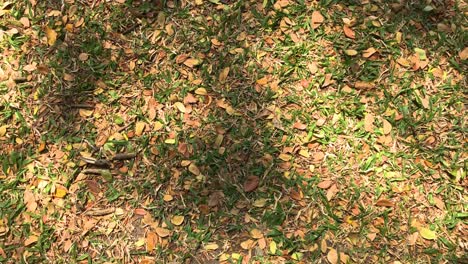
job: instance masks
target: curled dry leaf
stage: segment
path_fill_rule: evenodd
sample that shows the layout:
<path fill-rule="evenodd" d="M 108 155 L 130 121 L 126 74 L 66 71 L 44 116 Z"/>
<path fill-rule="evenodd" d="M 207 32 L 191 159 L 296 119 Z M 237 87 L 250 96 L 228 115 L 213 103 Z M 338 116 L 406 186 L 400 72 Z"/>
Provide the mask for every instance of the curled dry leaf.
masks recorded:
<path fill-rule="evenodd" d="M 159 237 L 164 238 L 164 237 L 168 237 L 170 235 L 171 231 L 165 228 L 158 227 L 154 229 L 156 230 L 155 231 Z"/>
<path fill-rule="evenodd" d="M 259 183 L 259 177 L 257 176 L 252 175 L 252 176 L 247 177 L 246 181 L 244 183 L 243 187 L 245 192 L 251 192 L 255 190 L 258 187 Z"/>

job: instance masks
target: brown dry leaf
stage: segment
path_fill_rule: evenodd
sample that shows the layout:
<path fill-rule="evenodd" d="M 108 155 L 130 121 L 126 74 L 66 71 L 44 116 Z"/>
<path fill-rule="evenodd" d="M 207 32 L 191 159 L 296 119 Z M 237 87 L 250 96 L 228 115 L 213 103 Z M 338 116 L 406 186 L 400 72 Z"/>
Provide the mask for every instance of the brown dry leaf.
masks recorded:
<path fill-rule="evenodd" d="M 46 27 L 45 30 L 48 45 L 50 46 L 54 45 L 57 39 L 57 33 L 52 29 L 48 27 Z"/>
<path fill-rule="evenodd" d="M 328 189 L 333 183 L 334 182 L 330 180 L 326 180 L 324 181 L 323 181 L 317 184 L 317 187 L 323 189 Z"/>
<path fill-rule="evenodd" d="M 175 225 L 176 226 L 177 226 L 181 225 L 184 221 L 184 216 L 180 216 L 176 215 L 171 218 L 171 223 Z"/>
<path fill-rule="evenodd" d="M 443 200 L 437 197 L 433 197 L 435 205 L 437 205 L 435 206 L 441 210 L 445 210 L 445 204 Z"/>
<path fill-rule="evenodd" d="M 319 151 L 320 152 L 315 152 L 312 156 L 314 161 L 318 162 L 319 161 L 323 160 L 325 156 L 325 154 L 323 152 Z"/>
<path fill-rule="evenodd" d="M 85 109 L 80 109 L 79 111 L 79 115 L 84 118 L 92 116 L 93 112 L 94 112 L 93 110 Z"/>
<path fill-rule="evenodd" d="M 165 194 L 163 197 L 163 199 L 165 202 L 169 202 L 173 200 L 173 196 L 169 194 Z"/>
<path fill-rule="evenodd" d="M 191 163 L 188 168 L 189 171 L 193 174 L 197 176 L 201 174 L 201 173 L 198 167 L 193 163 Z"/>
<path fill-rule="evenodd" d="M 135 128 L 135 134 L 136 136 L 140 136 L 142 135 L 144 130 L 146 126 L 146 123 L 141 121 L 140 121 L 136 123 Z"/>
<path fill-rule="evenodd" d="M 339 253 L 340 257 L 340 262 L 345 264 L 348 263 L 349 263 L 349 256 L 346 254 L 342 252 Z"/>
<path fill-rule="evenodd" d="M 256 83 L 259 85 L 264 85 L 268 83 L 268 81 L 267 77 L 263 77 L 263 78 L 257 80 Z"/>
<path fill-rule="evenodd" d="M 364 58 L 368 58 L 372 56 L 373 54 L 377 52 L 378 51 L 374 48 L 372 47 L 370 48 L 369 48 L 363 51 L 363 56 Z"/>
<path fill-rule="evenodd" d="M 402 57 L 399 58 L 395 61 L 402 66 L 407 67 L 405 68 L 409 68 L 411 66 L 410 61 Z"/>
<path fill-rule="evenodd" d="M 196 66 L 201 64 L 201 60 L 196 59 L 192 58 L 190 58 L 186 60 L 182 63 L 185 65 L 191 68 L 195 67 Z"/>
<path fill-rule="evenodd" d="M 370 132 L 370 133 L 374 132 L 374 126 L 373 124 L 375 120 L 375 118 L 371 113 L 367 113 L 365 116 L 364 121 L 364 125 L 365 131 Z"/>
<path fill-rule="evenodd" d="M 252 175 L 252 176 L 247 177 L 246 181 L 244 183 L 243 187 L 245 192 L 249 192 L 253 191 L 258 187 L 259 183 L 259 177 L 257 176 Z"/>
<path fill-rule="evenodd" d="M 344 27 L 343 25 L 343 30 L 346 37 L 353 39 L 355 38 L 355 33 L 352 29 L 345 25 Z"/>
<path fill-rule="evenodd" d="M 265 238 L 262 238 L 257 241 L 258 243 L 259 248 L 263 250 L 264 249 L 265 249 L 267 244 L 265 243 L 267 242 Z"/>
<path fill-rule="evenodd" d="M 156 233 L 149 231 L 146 235 L 146 250 L 147 252 L 151 252 L 155 249 L 158 237 L 157 239 L 157 237 Z"/>
<path fill-rule="evenodd" d="M 337 264 L 338 262 L 338 254 L 336 250 L 332 248 L 331 247 L 327 255 L 327 260 L 332 264 Z"/>
<path fill-rule="evenodd" d="M 219 75 L 219 81 L 222 85 L 223 84 L 225 83 L 229 73 L 230 69 L 231 68 L 227 67 L 223 69 Z"/>
<path fill-rule="evenodd" d="M 312 28 L 315 29 L 317 28 L 324 22 L 324 18 L 322 14 L 318 11 L 313 11 L 311 20 Z"/>
<path fill-rule="evenodd" d="M 393 207 L 395 204 L 391 201 L 387 199 L 379 199 L 376 203 L 375 205 L 377 206 L 388 207 Z"/>
<path fill-rule="evenodd" d="M 390 122 L 385 119 L 383 119 L 383 131 L 385 135 L 388 135 L 391 131 L 392 130 L 392 126 Z"/>
<path fill-rule="evenodd" d="M 205 250 L 215 250 L 219 248 L 219 245 L 215 243 L 209 243 L 205 245 L 204 246 Z"/>
<path fill-rule="evenodd" d="M 466 47 L 461 51 L 459 53 L 460 59 L 463 60 L 467 60 L 468 58 L 468 47 Z"/>
<path fill-rule="evenodd" d="M 174 104 L 174 105 L 180 112 L 185 113 L 186 111 L 186 109 L 183 103 L 181 102 L 177 102 L 175 103 Z"/>
<path fill-rule="evenodd" d="M 302 200 L 303 196 L 303 195 L 302 191 L 291 190 L 290 195 L 290 196 L 293 200 L 300 201 Z"/>
<path fill-rule="evenodd" d="M 157 227 L 156 229 L 155 227 L 155 232 L 156 232 L 158 236 L 162 238 L 167 237 L 170 235 L 171 231 L 165 228 Z"/>

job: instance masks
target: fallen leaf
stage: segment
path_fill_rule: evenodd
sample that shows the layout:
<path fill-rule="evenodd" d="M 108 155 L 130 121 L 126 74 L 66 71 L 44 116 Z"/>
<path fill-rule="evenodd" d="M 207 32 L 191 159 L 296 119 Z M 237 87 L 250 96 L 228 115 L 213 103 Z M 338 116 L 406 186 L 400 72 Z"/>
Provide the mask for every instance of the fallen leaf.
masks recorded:
<path fill-rule="evenodd" d="M 188 168 L 189 171 L 193 174 L 197 176 L 201 174 L 201 173 L 198 167 L 193 163 L 191 163 Z"/>
<path fill-rule="evenodd" d="M 264 207 L 266 204 L 267 200 L 265 198 L 261 198 L 256 200 L 255 200 L 253 204 L 253 206 L 260 208 Z"/>
<path fill-rule="evenodd" d="M 149 231 L 146 235 L 146 250 L 147 252 L 151 252 L 155 249 L 157 241 L 157 237 L 156 233 Z"/>
<path fill-rule="evenodd" d="M 345 264 L 348 263 L 349 263 L 349 256 L 342 252 L 339 253 L 340 257 L 340 262 Z"/>
<path fill-rule="evenodd" d="M 460 50 L 459 55 L 461 60 L 465 60 L 468 59 L 468 47 L 466 47 L 461 51 Z"/>
<path fill-rule="evenodd" d="M 26 17 L 21 17 L 19 21 L 22 23 L 23 27 L 27 28 L 30 27 L 30 20 Z"/>
<path fill-rule="evenodd" d="M 294 122 L 293 128 L 300 130 L 305 130 L 307 127 L 307 125 L 300 122 L 296 122 L 295 124 Z"/>
<path fill-rule="evenodd" d="M 270 253 L 274 255 L 275 253 L 276 255 L 277 245 L 275 241 L 271 241 L 269 245 L 269 249 Z"/>
<path fill-rule="evenodd" d="M 201 62 L 201 61 L 197 59 L 190 58 L 186 60 L 182 63 L 185 65 L 191 68 L 192 68 L 202 63 Z"/>
<path fill-rule="evenodd" d="M 249 192 L 253 191 L 258 187 L 259 183 L 259 177 L 254 175 L 247 177 L 247 178 L 244 183 L 243 187 L 245 192 Z"/>
<path fill-rule="evenodd" d="M 387 199 L 379 199 L 376 203 L 377 206 L 388 207 L 393 207 L 395 204 L 391 201 Z"/>
<path fill-rule="evenodd" d="M 326 180 L 324 181 L 323 181 L 317 184 L 317 187 L 323 189 L 328 189 L 333 183 L 334 182 L 330 180 Z"/>
<path fill-rule="evenodd" d="M 146 126 L 146 123 L 141 121 L 140 121 L 136 123 L 135 128 L 135 135 L 137 136 L 141 136 Z"/>
<path fill-rule="evenodd" d="M 80 53 L 78 57 L 79 60 L 81 61 L 85 61 L 89 59 L 89 54 L 85 53 Z"/>
<path fill-rule="evenodd" d="M 173 196 L 169 194 L 165 194 L 163 197 L 163 200 L 167 202 L 168 202 L 173 200 Z"/>
<path fill-rule="evenodd" d="M 159 237 L 164 238 L 164 237 L 168 237 L 170 235 L 171 231 L 165 228 L 158 227 L 154 229 L 156 230 L 155 231 Z"/>
<path fill-rule="evenodd" d="M 320 12 L 315 10 L 316 11 L 313 11 L 311 20 L 312 24 L 312 28 L 315 29 L 319 27 L 324 21 L 324 17 L 323 16 Z"/>
<path fill-rule="evenodd" d="M 359 81 L 354 84 L 354 88 L 357 89 L 366 90 L 374 88 L 374 85 L 372 83 Z"/>
<path fill-rule="evenodd" d="M 302 149 L 299 151 L 299 155 L 304 156 L 302 157 L 309 158 L 310 156 L 310 154 L 308 150 L 306 149 Z"/>
<path fill-rule="evenodd" d="M 433 240 L 437 238 L 437 236 L 435 232 L 429 229 L 423 227 L 419 229 L 419 231 L 420 235 L 425 239 L 429 240 Z"/>
<path fill-rule="evenodd" d="M 242 242 L 241 242 L 240 246 L 245 250 L 247 250 L 251 249 L 255 242 L 255 241 L 251 239 L 247 239 L 249 240 L 246 240 Z"/>
<path fill-rule="evenodd" d="M 327 260 L 332 264 L 337 264 L 338 262 L 338 254 L 336 250 L 332 248 L 331 247 L 327 255 Z"/>
<path fill-rule="evenodd" d="M 60 198 L 62 198 L 66 196 L 68 190 L 63 186 L 59 185 L 56 185 L 55 193 L 55 197 Z"/>
<path fill-rule="evenodd" d="M 378 51 L 374 48 L 372 47 L 370 48 L 369 48 L 363 51 L 363 56 L 364 58 L 368 58 L 372 56 L 373 54 L 377 52 Z"/>
<path fill-rule="evenodd" d="M 291 155 L 282 153 L 279 155 L 279 159 L 284 160 L 282 161 L 287 161 L 291 160 L 292 156 L 291 158 Z"/>
<path fill-rule="evenodd" d="M 255 239 L 259 239 L 264 237 L 263 233 L 258 229 L 255 228 L 251 230 L 250 233 L 251 237 Z"/>
<path fill-rule="evenodd" d="M 328 201 L 332 200 L 332 199 L 339 191 L 339 189 L 338 189 L 336 184 L 334 184 L 327 190 L 326 197 Z"/>
<path fill-rule="evenodd" d="M 215 250 L 219 248 L 219 245 L 215 243 L 209 243 L 204 245 L 205 250 Z"/>
<path fill-rule="evenodd" d="M 175 103 L 174 104 L 174 105 L 180 112 L 185 113 L 186 111 L 186 109 L 183 103 L 181 102 L 177 102 Z"/>
<path fill-rule="evenodd" d="M 345 54 L 349 56 L 354 56 L 358 54 L 358 53 L 357 51 L 352 49 L 347 49 L 349 50 L 345 50 Z"/>
<path fill-rule="evenodd" d="M 8 125 L 2 125 L 4 126 L 0 126 L 0 137 L 1 137 L 5 136 L 7 131 Z"/>
<path fill-rule="evenodd" d="M 345 25 L 344 27 L 343 25 L 343 30 L 346 37 L 353 39 L 355 38 L 355 33 L 352 29 Z"/>
<path fill-rule="evenodd" d="M 374 125 L 373 125 L 375 118 L 371 113 L 367 113 L 365 116 L 364 121 L 364 125 L 365 131 L 370 132 L 372 133 L 374 130 Z"/>
<path fill-rule="evenodd" d="M 222 85 L 223 84 L 225 83 L 229 73 L 230 69 L 231 68 L 227 67 L 223 69 L 219 75 L 219 81 Z"/>
<path fill-rule="evenodd" d="M 80 109 L 79 111 L 79 115 L 84 118 L 92 116 L 92 115 L 94 111 L 89 109 Z"/>
<path fill-rule="evenodd" d="M 195 94 L 200 95 L 207 95 L 207 92 L 205 88 L 198 88 L 195 90 Z"/>
<path fill-rule="evenodd" d="M 181 225 L 184 221 L 184 216 L 180 216 L 176 215 L 171 218 L 171 223 L 175 225 L 176 226 L 177 226 Z"/>
<path fill-rule="evenodd" d="M 24 246 L 28 246 L 38 241 L 38 236 L 34 235 L 30 235 L 24 242 Z"/>
<path fill-rule="evenodd" d="M 50 46 L 54 45 L 57 39 L 57 33 L 52 29 L 48 27 L 46 27 L 45 30 L 48 45 Z"/>
<path fill-rule="evenodd" d="M 390 122 L 385 119 L 383 119 L 383 131 L 385 135 L 389 134 L 391 131 L 392 130 L 392 126 Z"/>

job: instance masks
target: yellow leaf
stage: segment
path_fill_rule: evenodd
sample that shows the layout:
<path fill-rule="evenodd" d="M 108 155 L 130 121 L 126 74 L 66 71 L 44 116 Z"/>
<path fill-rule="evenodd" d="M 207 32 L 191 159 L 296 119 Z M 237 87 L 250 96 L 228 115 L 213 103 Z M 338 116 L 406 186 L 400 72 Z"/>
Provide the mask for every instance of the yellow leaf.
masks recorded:
<path fill-rule="evenodd" d="M 349 50 L 345 50 L 345 54 L 349 56 L 354 56 L 358 54 L 358 53 L 357 51 L 352 49 L 347 49 Z"/>
<path fill-rule="evenodd" d="M 185 113 L 186 111 L 186 109 L 183 103 L 181 102 L 177 102 L 175 103 L 174 104 L 174 105 L 180 112 Z"/>
<path fill-rule="evenodd" d="M 136 123 L 135 128 L 135 135 L 137 136 L 141 136 L 145 128 L 146 124 L 145 122 L 140 121 Z"/>
<path fill-rule="evenodd" d="M 291 155 L 286 154 L 282 153 L 279 155 L 279 158 L 284 161 L 288 161 L 291 160 Z"/>
<path fill-rule="evenodd" d="M 265 198 L 261 198 L 256 200 L 255 200 L 253 204 L 253 206 L 258 207 L 260 208 L 265 206 L 267 201 Z"/>
<path fill-rule="evenodd" d="M 173 196 L 169 194 L 165 194 L 163 197 L 163 200 L 167 202 L 168 202 L 173 200 Z"/>
<path fill-rule="evenodd" d="M 215 250 L 219 248 L 219 245 L 215 243 L 209 243 L 204 246 L 205 250 Z"/>
<path fill-rule="evenodd" d="M 159 228 L 155 228 L 155 230 L 159 237 L 160 236 L 162 238 L 169 236 L 171 232 L 170 231 L 170 230 L 164 228 L 158 227 Z"/>
<path fill-rule="evenodd" d="M 188 168 L 189 171 L 193 174 L 197 176 L 200 175 L 200 171 L 198 167 L 195 164 L 191 163 Z"/>
<path fill-rule="evenodd" d="M 181 225 L 182 224 L 184 220 L 184 216 L 176 216 L 178 215 L 174 216 L 171 219 L 171 223 L 177 226 Z"/>
<path fill-rule="evenodd" d="M 310 155 L 307 149 L 302 149 L 299 151 L 299 155 L 304 156 L 302 157 L 309 158 L 310 156 Z"/>
<path fill-rule="evenodd" d="M 429 229 L 423 227 L 419 229 L 419 231 L 420 235 L 425 239 L 429 240 L 433 240 L 437 238 L 437 236 L 435 232 Z"/>
<path fill-rule="evenodd" d="M 153 130 L 157 131 L 163 128 L 163 124 L 161 122 L 157 121 L 154 123 L 154 125 Z"/>
<path fill-rule="evenodd" d="M 67 189 L 65 187 L 58 185 L 56 187 L 55 193 L 55 197 L 60 198 L 64 198 L 67 193 Z"/>
<path fill-rule="evenodd" d="M 57 33 L 52 29 L 48 27 L 46 27 L 45 30 L 46 35 L 49 46 L 51 46 L 55 44 L 57 37 Z"/>
<path fill-rule="evenodd" d="M 157 236 L 156 233 L 152 232 L 148 232 L 146 236 L 146 250 L 149 252 L 153 251 L 155 248 L 157 240 Z"/>
<path fill-rule="evenodd" d="M 207 95 L 207 92 L 205 88 L 198 88 L 195 90 L 195 94 L 200 95 Z"/>
<path fill-rule="evenodd" d="M 175 139 L 171 138 L 167 139 L 165 141 L 166 144 L 175 144 Z"/>
<path fill-rule="evenodd" d="M 242 256 L 238 253 L 232 253 L 231 256 L 232 259 L 235 260 L 239 260 L 241 257 Z"/>
<path fill-rule="evenodd" d="M 8 125 L 4 125 L 0 127 L 0 137 L 1 137 L 5 136 L 7 131 Z"/>
<path fill-rule="evenodd" d="M 269 250 L 271 254 L 276 254 L 277 246 L 276 242 L 275 241 L 271 241 L 269 246 Z"/>
<path fill-rule="evenodd" d="M 230 69 L 231 68 L 227 67 L 223 69 L 219 75 L 219 82 L 223 84 L 223 82 L 224 84 L 226 80 L 229 73 Z"/>

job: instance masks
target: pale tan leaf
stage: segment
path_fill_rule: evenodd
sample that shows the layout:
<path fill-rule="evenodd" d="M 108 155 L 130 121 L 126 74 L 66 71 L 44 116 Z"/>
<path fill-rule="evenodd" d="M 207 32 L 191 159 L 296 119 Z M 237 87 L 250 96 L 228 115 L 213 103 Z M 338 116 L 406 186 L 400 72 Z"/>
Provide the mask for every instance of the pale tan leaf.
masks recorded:
<path fill-rule="evenodd" d="M 390 122 L 385 119 L 383 119 L 383 131 L 385 135 L 389 134 L 391 131 L 392 130 L 392 126 Z"/>
<path fill-rule="evenodd" d="M 200 64 L 201 64 L 201 60 L 196 59 L 192 58 L 190 58 L 186 60 L 182 63 L 185 65 L 191 68 L 192 68 Z"/>
<path fill-rule="evenodd" d="M 331 247 L 327 255 L 327 260 L 332 264 L 337 264 L 338 262 L 338 254 L 336 250 L 332 248 Z"/>
<path fill-rule="evenodd" d="M 467 60 L 468 58 L 468 47 L 466 47 L 461 51 L 459 53 L 460 59 L 463 60 Z"/>
<path fill-rule="evenodd" d="M 79 111 L 79 115 L 84 118 L 92 116 L 92 115 L 94 111 L 89 109 L 85 109 L 81 108 Z"/>
<path fill-rule="evenodd" d="M 345 50 L 345 54 L 349 56 L 354 56 L 358 54 L 358 53 L 357 51 L 352 49 L 347 49 L 349 50 Z"/>
<path fill-rule="evenodd" d="M 215 243 L 209 243 L 204 245 L 205 250 L 215 250 L 219 248 L 219 245 Z"/>
<path fill-rule="evenodd" d="M 363 51 L 363 56 L 364 58 L 368 58 L 370 57 L 378 51 L 374 48 L 372 47 L 370 48 L 369 48 Z"/>
<path fill-rule="evenodd" d="M 219 77 L 219 81 L 222 85 L 223 84 L 225 83 L 229 73 L 230 69 L 231 68 L 227 67 L 225 68 L 220 72 Z"/>
<path fill-rule="evenodd" d="M 255 239 L 259 239 L 264 237 L 263 233 L 258 229 L 255 228 L 251 230 L 250 233 L 251 237 Z"/>
<path fill-rule="evenodd" d="M 373 124 L 375 120 L 375 118 L 371 113 L 367 113 L 365 116 L 364 121 L 364 125 L 365 131 L 370 132 L 374 132 L 374 126 Z"/>
<path fill-rule="evenodd" d="M 8 125 L 2 125 L 4 126 L 0 126 L 0 137 L 1 137 L 5 136 L 7 131 Z"/>
<path fill-rule="evenodd" d="M 189 171 L 193 174 L 197 176 L 201 174 L 201 173 L 198 167 L 193 163 L 191 163 L 188 168 Z"/>
<path fill-rule="evenodd" d="M 207 95 L 207 92 L 205 88 L 198 88 L 195 90 L 195 94 L 200 95 Z"/>
<path fill-rule="evenodd" d="M 34 235 L 30 235 L 24 242 L 24 246 L 28 246 L 38 241 L 38 236 Z"/>
<path fill-rule="evenodd" d="M 376 202 L 376 206 L 389 207 L 393 207 L 395 204 L 391 201 L 387 199 L 380 199 Z"/>
<path fill-rule="evenodd" d="M 167 237 L 171 234 L 171 231 L 165 228 L 157 227 L 156 229 L 155 227 L 155 232 L 156 232 L 158 236 L 162 238 Z"/>
<path fill-rule="evenodd" d="M 242 249 L 247 250 L 251 249 L 255 242 L 255 241 L 251 239 L 247 239 L 249 240 L 246 240 L 242 242 L 241 243 L 240 245 Z"/>
<path fill-rule="evenodd" d="M 322 189 L 326 189 L 330 188 L 333 183 L 334 182 L 330 180 L 327 180 L 323 181 L 317 184 L 317 187 Z"/>
<path fill-rule="evenodd" d="M 87 53 L 80 53 L 78 57 L 79 60 L 81 61 L 85 61 L 89 59 L 89 54 Z"/>

